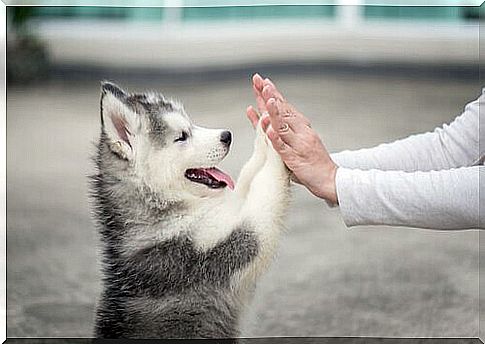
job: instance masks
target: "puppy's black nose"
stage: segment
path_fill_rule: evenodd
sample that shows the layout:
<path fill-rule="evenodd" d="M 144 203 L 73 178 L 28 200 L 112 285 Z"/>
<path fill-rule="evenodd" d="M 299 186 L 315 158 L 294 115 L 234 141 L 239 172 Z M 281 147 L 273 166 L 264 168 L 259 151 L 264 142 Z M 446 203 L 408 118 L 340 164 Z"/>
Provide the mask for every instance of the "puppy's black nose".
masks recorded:
<path fill-rule="evenodd" d="M 231 143 L 232 139 L 232 135 L 230 131 L 223 131 L 221 135 L 220 141 L 226 145 L 229 146 Z"/>

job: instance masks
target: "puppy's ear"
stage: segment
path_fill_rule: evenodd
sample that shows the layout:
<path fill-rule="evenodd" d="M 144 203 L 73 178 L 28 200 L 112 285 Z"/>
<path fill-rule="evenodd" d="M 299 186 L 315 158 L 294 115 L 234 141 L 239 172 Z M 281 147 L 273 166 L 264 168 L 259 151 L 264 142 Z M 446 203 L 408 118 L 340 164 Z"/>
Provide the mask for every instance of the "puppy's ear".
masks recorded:
<path fill-rule="evenodd" d="M 113 83 L 105 81 L 101 83 L 101 117 L 102 127 L 108 139 L 108 144 L 111 150 L 122 158 L 128 160 L 133 159 L 135 145 L 136 135 L 140 127 L 140 118 L 126 103 L 127 95 L 122 89 Z"/>

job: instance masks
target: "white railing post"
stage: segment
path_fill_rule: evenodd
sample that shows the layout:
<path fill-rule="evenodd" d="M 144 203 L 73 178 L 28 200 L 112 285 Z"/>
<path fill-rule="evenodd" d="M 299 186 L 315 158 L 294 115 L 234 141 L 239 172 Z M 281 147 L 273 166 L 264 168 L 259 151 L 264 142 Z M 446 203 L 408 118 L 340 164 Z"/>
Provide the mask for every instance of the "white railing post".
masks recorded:
<path fill-rule="evenodd" d="M 343 27 L 347 29 L 352 29 L 359 25 L 363 20 L 363 10 L 362 12 L 364 1 L 362 0 L 338 0 L 337 3 L 339 5 L 337 11 L 337 22 Z"/>
<path fill-rule="evenodd" d="M 182 24 L 183 18 L 183 10 L 184 0 L 166 0 L 164 2 L 165 6 L 163 12 L 163 17 L 162 21 L 163 25 L 177 26 Z"/>

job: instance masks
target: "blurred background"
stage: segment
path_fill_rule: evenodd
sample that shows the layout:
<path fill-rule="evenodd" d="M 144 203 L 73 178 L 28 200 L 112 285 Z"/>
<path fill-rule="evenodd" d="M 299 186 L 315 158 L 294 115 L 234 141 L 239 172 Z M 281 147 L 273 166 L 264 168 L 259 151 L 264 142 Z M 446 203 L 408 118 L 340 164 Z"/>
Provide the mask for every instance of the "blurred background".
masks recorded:
<path fill-rule="evenodd" d="M 254 72 L 273 78 L 288 98 L 309 118 L 331 151 L 368 147 L 432 129 L 458 116 L 466 103 L 476 99 L 481 91 L 479 76 L 479 9 L 454 0 L 455 6 L 399 6 L 388 0 L 386 6 L 369 6 L 362 0 L 352 5 L 292 5 L 191 7 L 189 0 L 164 1 L 166 7 L 7 7 L 7 337 L 84 337 L 92 335 L 94 307 L 101 288 L 98 260 L 98 237 L 91 218 L 87 176 L 94 173 L 91 158 L 99 132 L 99 80 L 109 79 L 132 91 L 154 89 L 183 102 L 194 121 L 206 126 L 231 128 L 235 145 L 222 166 L 235 177 L 251 153 L 253 132 L 245 116 L 245 106 L 254 103 L 249 79 Z M 345 228 L 337 209 L 332 209 L 296 185 L 287 224 L 288 230 L 273 266 L 259 283 L 254 301 L 248 308 L 242 323 L 243 336 L 425 336 L 472 337 L 478 336 L 478 232 L 442 232 L 407 228 L 375 227 Z"/>

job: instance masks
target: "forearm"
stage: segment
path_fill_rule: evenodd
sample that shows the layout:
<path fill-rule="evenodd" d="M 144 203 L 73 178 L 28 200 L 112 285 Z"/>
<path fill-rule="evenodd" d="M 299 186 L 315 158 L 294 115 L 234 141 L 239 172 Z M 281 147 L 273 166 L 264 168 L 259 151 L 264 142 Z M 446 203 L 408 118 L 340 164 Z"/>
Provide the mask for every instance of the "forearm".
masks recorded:
<path fill-rule="evenodd" d="M 353 151 L 345 151 L 331 155 L 332 159 L 341 167 L 365 170 L 375 169 L 384 170 L 399 170 L 408 172 L 417 171 L 426 171 L 446 169 L 470 166 L 484 153 L 479 150 L 479 109 L 481 104 L 485 105 L 485 98 L 483 94 L 479 99 L 466 106 L 463 113 L 450 124 L 446 124 L 432 132 L 410 136 L 404 139 L 370 148 Z"/>
<path fill-rule="evenodd" d="M 340 152 L 331 154 L 331 157 L 338 166 L 353 169 L 367 170 L 376 169 L 384 171 L 400 171 L 411 172 L 419 170 L 424 171 L 444 169 L 450 168 L 445 162 L 441 153 L 436 154 L 442 150 L 438 150 L 433 147 L 435 139 L 433 133 L 424 133 L 426 134 L 414 135 L 407 138 L 390 143 L 385 143 L 374 147 L 355 150 L 347 150 Z"/>
<path fill-rule="evenodd" d="M 402 226 L 439 229 L 468 229 L 477 228 L 484 226 L 479 217 L 479 173 L 485 173 L 485 166 L 438 171 L 408 173 L 399 171 L 385 171 L 371 170 L 367 171 L 338 168 L 336 178 L 336 185 L 339 204 L 344 221 L 347 226 L 366 225 L 381 225 Z"/>

